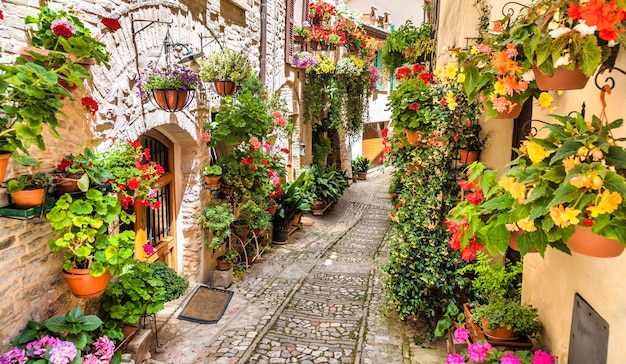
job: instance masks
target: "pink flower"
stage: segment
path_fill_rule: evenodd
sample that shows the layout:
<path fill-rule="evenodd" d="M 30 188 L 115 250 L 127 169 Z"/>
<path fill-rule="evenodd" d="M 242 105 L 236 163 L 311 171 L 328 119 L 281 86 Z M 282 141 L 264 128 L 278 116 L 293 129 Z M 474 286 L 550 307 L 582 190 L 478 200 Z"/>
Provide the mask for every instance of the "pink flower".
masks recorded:
<path fill-rule="evenodd" d="M 447 359 L 445 363 L 446 364 L 464 364 L 466 363 L 463 357 L 459 354 L 450 354 Z"/>
<path fill-rule="evenodd" d="M 143 245 L 143 249 L 146 255 L 146 256 L 150 256 L 154 254 L 155 252 L 154 247 L 151 245 L 147 243 Z"/>
<path fill-rule="evenodd" d="M 272 117 L 277 118 L 278 118 L 282 117 L 282 113 L 280 111 L 276 111 L 272 113 Z"/>
<path fill-rule="evenodd" d="M 541 350 L 537 350 L 534 354 L 532 364 L 555 364 L 555 358 L 549 353 L 545 352 Z"/>
<path fill-rule="evenodd" d="M 263 148 L 267 151 L 270 151 L 271 150 L 271 146 L 268 142 L 264 142 L 263 144 Z"/>
<path fill-rule="evenodd" d="M 285 119 L 281 117 L 282 118 L 278 118 L 278 125 L 282 127 L 284 127 L 285 126 L 287 122 L 286 123 L 286 119 Z"/>
<path fill-rule="evenodd" d="M 483 362 L 488 354 L 488 351 L 492 349 L 492 346 L 488 343 L 473 343 L 468 346 L 468 356 L 471 361 L 476 362 Z"/>
<path fill-rule="evenodd" d="M 507 352 L 501 359 L 500 364 L 522 364 L 521 360 L 511 352 Z"/>
<path fill-rule="evenodd" d="M 249 142 L 253 147 L 257 149 L 261 147 L 262 145 L 260 141 L 259 141 L 257 137 L 251 137 L 249 140 Z"/>
<path fill-rule="evenodd" d="M 461 327 L 454 331 L 454 339 L 455 343 L 464 343 L 469 337 L 469 330 L 463 327 Z"/>
<path fill-rule="evenodd" d="M 201 141 L 207 143 L 211 141 L 211 134 L 207 133 L 209 132 L 203 131 L 201 135 Z"/>

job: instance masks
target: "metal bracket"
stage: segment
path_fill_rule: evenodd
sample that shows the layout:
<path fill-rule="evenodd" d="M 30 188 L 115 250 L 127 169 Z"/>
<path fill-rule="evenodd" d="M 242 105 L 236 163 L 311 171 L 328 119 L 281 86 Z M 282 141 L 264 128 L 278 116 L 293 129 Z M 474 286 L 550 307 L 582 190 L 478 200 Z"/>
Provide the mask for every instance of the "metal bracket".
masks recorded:
<path fill-rule="evenodd" d="M 604 90 L 604 86 L 608 85 L 611 90 L 615 87 L 615 81 L 613 77 L 611 76 L 606 76 L 605 80 L 605 84 L 601 86 L 598 81 L 601 74 L 608 70 L 609 73 L 613 72 L 614 70 L 624 75 L 626 75 L 626 71 L 623 70 L 617 67 L 604 67 L 606 68 L 601 68 L 596 74 L 594 80 L 595 86 L 600 90 Z"/>
<path fill-rule="evenodd" d="M 515 8 L 512 6 L 514 5 L 518 6 L 523 9 L 527 9 L 530 7 L 526 5 L 515 1 L 510 1 L 506 3 L 503 6 L 501 11 L 503 16 L 511 18 L 515 15 Z"/>

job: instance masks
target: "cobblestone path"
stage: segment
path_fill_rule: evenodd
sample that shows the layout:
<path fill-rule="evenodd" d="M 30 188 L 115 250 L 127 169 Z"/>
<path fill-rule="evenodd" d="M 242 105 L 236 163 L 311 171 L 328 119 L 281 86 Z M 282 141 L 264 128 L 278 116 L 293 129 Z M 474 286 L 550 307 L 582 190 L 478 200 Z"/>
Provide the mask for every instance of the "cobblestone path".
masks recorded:
<path fill-rule="evenodd" d="M 259 262 L 254 264 L 242 279 L 228 289 L 236 292 L 223 318 L 216 325 L 204 325 L 176 319 L 183 299 L 169 304 L 158 316 L 159 340 L 165 345 L 152 357 L 154 363 L 360 363 L 368 364 L 401 363 L 435 364 L 446 362 L 441 349 L 422 349 L 412 343 L 413 329 L 406 323 L 384 315 L 385 295 L 378 263 L 385 263 L 387 247 L 383 239 L 391 223 L 388 218 L 389 204 L 387 191 L 390 175 L 377 172 L 368 177 L 368 181 L 351 186 L 330 213 L 320 218 L 313 218 L 314 224 L 305 227 L 289 238 L 289 245 L 275 246 Z"/>

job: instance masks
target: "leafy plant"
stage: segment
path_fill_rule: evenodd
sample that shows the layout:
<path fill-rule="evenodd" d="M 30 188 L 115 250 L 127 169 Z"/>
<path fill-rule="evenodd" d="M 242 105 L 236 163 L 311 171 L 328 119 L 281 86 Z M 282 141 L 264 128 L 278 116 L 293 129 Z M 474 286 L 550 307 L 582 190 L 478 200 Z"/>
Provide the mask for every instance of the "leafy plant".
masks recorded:
<path fill-rule="evenodd" d="M 311 175 L 311 180 L 312 184 L 310 192 L 314 197 L 314 201 L 322 201 L 328 203 L 337 201 L 344 191 L 348 186 L 348 179 L 346 175 L 335 167 L 334 165 L 329 168 L 320 167 L 313 165 L 308 171 Z"/>
<path fill-rule="evenodd" d="M 27 327 L 13 343 L 15 347 L 10 351 L 0 355 L 0 362 L 7 363 L 38 363 L 61 362 L 76 364 L 96 361 L 104 364 L 121 362 L 121 354 L 115 351 L 115 346 L 108 337 L 104 336 L 94 339 L 94 335 L 104 322 L 96 315 L 82 315 L 82 309 L 78 306 L 72 309 L 64 316 L 56 316 L 42 322 L 29 321 Z"/>
<path fill-rule="evenodd" d="M 151 92 L 155 90 L 171 89 L 182 90 L 191 90 L 198 89 L 201 85 L 201 80 L 197 74 L 193 72 L 187 67 L 177 65 L 165 70 L 150 68 L 146 69 L 140 74 L 140 78 L 137 82 L 139 86 L 139 91 L 142 96 L 150 95 Z"/>
<path fill-rule="evenodd" d="M 278 208 L 273 220 L 275 228 L 286 229 L 289 223 L 297 213 L 309 211 L 314 198 L 314 197 L 310 192 L 311 181 L 308 173 L 303 171 L 296 180 L 288 184 L 284 190 L 284 194 L 277 198 Z"/>
<path fill-rule="evenodd" d="M 529 305 L 523 305 L 514 299 L 505 299 L 497 297 L 492 297 L 487 304 L 478 306 L 472 310 L 472 320 L 480 324 L 483 318 L 487 321 L 487 326 L 490 330 L 494 330 L 502 326 L 514 331 L 517 335 L 533 337 L 542 330 L 542 326 L 538 319 L 537 309 Z"/>
<path fill-rule="evenodd" d="M 210 205 L 205 208 L 203 213 L 199 219 L 201 227 L 207 230 L 205 233 L 205 243 L 207 247 L 214 251 L 220 248 L 225 241 L 231 234 L 230 226 L 235 220 L 232 207 L 230 204 L 223 204 L 219 205 Z M 209 239 L 210 233 L 213 236 Z"/>
<path fill-rule="evenodd" d="M 189 282 L 188 277 L 179 275 L 170 267 L 164 262 L 156 261 L 149 264 L 153 271 L 152 276 L 165 288 L 165 295 L 164 297 L 166 303 L 177 299 L 185 293 L 189 287 Z"/>
<path fill-rule="evenodd" d="M 228 80 L 238 84 L 253 76 L 253 71 L 248 56 L 240 52 L 227 48 L 219 52 L 213 52 L 199 60 L 200 68 L 199 77 L 205 82 L 210 82 L 216 80 Z"/>
<path fill-rule="evenodd" d="M 64 177 L 69 178 L 78 179 L 78 186 L 80 190 L 84 192 L 89 189 L 90 184 L 97 186 L 102 184 L 112 178 L 114 177 L 109 171 L 100 166 L 92 164 L 95 159 L 96 161 L 97 155 L 90 149 L 85 147 L 82 154 L 74 155 L 66 155 L 57 166 L 53 174 L 55 173 L 59 173 Z"/>
<path fill-rule="evenodd" d="M 6 190 L 8 194 L 15 193 L 24 190 L 33 190 L 45 188 L 47 186 L 52 182 L 52 176 L 45 172 L 39 172 L 34 174 L 24 174 L 12 179 L 8 180 L 6 186 Z"/>
<path fill-rule="evenodd" d="M 221 176 L 223 172 L 222 169 L 222 167 L 218 165 L 208 165 L 204 167 L 203 173 L 204 175 L 208 175 Z"/>
<path fill-rule="evenodd" d="M 116 197 L 104 195 L 101 191 L 94 189 L 89 189 L 83 198 L 74 199 L 70 194 L 65 194 L 59 198 L 54 207 L 46 215 L 46 219 L 50 222 L 53 233 L 59 236 L 56 240 L 51 238 L 47 243 L 53 253 L 65 249 L 63 269 L 67 271 L 76 268 L 89 269 L 90 276 L 99 277 L 108 270 L 112 275 L 119 274 L 124 266 L 132 260 L 135 235 L 134 231 L 124 231 L 109 237 L 108 226 L 119 218 L 126 223 L 131 222 L 131 217 L 124 213 Z"/>
<path fill-rule="evenodd" d="M 500 262 L 493 262 L 491 257 L 480 251 L 476 252 L 476 260 L 462 268 L 457 272 L 460 274 L 465 274 L 469 272 L 473 272 L 473 277 L 471 281 L 471 286 L 476 296 L 484 302 L 488 301 L 493 297 L 518 300 L 521 299 L 521 276 L 523 268 L 523 263 L 519 261 L 513 264 L 507 259 L 505 265 Z"/>
<path fill-rule="evenodd" d="M 371 162 L 368 158 L 361 156 L 359 156 L 354 160 L 357 171 L 358 172 L 364 173 L 368 172 L 369 168 L 370 168 Z"/>
<path fill-rule="evenodd" d="M 420 29 L 414 25 L 409 19 L 404 24 L 390 32 L 384 42 L 382 48 L 382 61 L 385 68 L 390 74 L 394 74 L 396 69 L 407 62 L 405 51 L 415 43 L 421 36 Z"/>
<path fill-rule="evenodd" d="M 117 281 L 110 282 L 105 291 L 105 297 L 102 304 L 103 310 L 108 314 L 110 318 L 119 321 L 119 328 L 125 323 L 136 323 L 144 315 L 158 312 L 163 309 L 163 306 L 166 301 L 166 290 L 164 282 L 158 280 L 151 265 L 145 262 L 136 261 L 132 264 L 129 264 L 124 268 Z"/>

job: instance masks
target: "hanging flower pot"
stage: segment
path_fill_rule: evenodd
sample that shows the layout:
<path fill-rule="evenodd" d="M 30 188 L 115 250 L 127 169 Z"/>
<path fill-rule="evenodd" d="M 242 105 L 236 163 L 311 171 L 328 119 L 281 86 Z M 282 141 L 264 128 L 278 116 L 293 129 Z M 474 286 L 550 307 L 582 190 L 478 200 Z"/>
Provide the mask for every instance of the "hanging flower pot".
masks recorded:
<path fill-rule="evenodd" d="M 513 102 L 513 107 L 508 110 L 509 111 L 501 112 L 492 118 L 493 119 L 513 119 L 517 118 L 520 114 L 522 110 L 523 105 L 517 102 Z"/>
<path fill-rule="evenodd" d="M 411 131 L 407 129 L 405 131 L 409 144 L 413 146 L 418 146 L 423 143 L 420 141 L 421 133 L 418 131 Z"/>
<path fill-rule="evenodd" d="M 92 298 L 100 296 L 104 293 L 110 277 L 110 273 L 107 271 L 102 275 L 98 277 L 94 277 L 89 274 L 89 269 L 72 269 L 69 271 L 62 270 L 62 275 L 66 280 L 73 295 L 79 298 Z"/>
<path fill-rule="evenodd" d="M 574 252 L 592 257 L 607 258 L 620 256 L 626 247 L 617 240 L 607 238 L 596 234 L 589 228 L 577 226 L 575 232 L 567 242 L 567 246 Z"/>
<path fill-rule="evenodd" d="M 220 182 L 221 176 L 211 175 L 204 175 L 205 183 L 206 187 L 209 189 L 213 189 L 215 190 L 220 188 Z"/>
<path fill-rule="evenodd" d="M 165 111 L 172 112 L 180 111 L 188 105 L 193 99 L 195 94 L 195 90 L 171 89 L 156 89 L 152 91 L 153 95 L 153 99 L 158 107 Z"/>
<path fill-rule="evenodd" d="M 589 77 L 585 75 L 581 69 L 577 68 L 571 70 L 561 67 L 557 67 L 553 76 L 544 75 L 536 66 L 532 66 L 534 73 L 537 85 L 540 90 L 569 90 L 582 89 L 585 87 Z"/>
<path fill-rule="evenodd" d="M 238 86 L 235 82 L 228 80 L 214 80 L 213 83 L 213 87 L 216 93 L 222 97 L 234 95 L 237 91 L 238 90 Z"/>
<path fill-rule="evenodd" d="M 480 155 L 480 151 L 468 150 L 463 149 L 459 149 L 459 157 L 462 163 L 466 164 L 470 164 L 478 160 L 478 159 Z"/>

